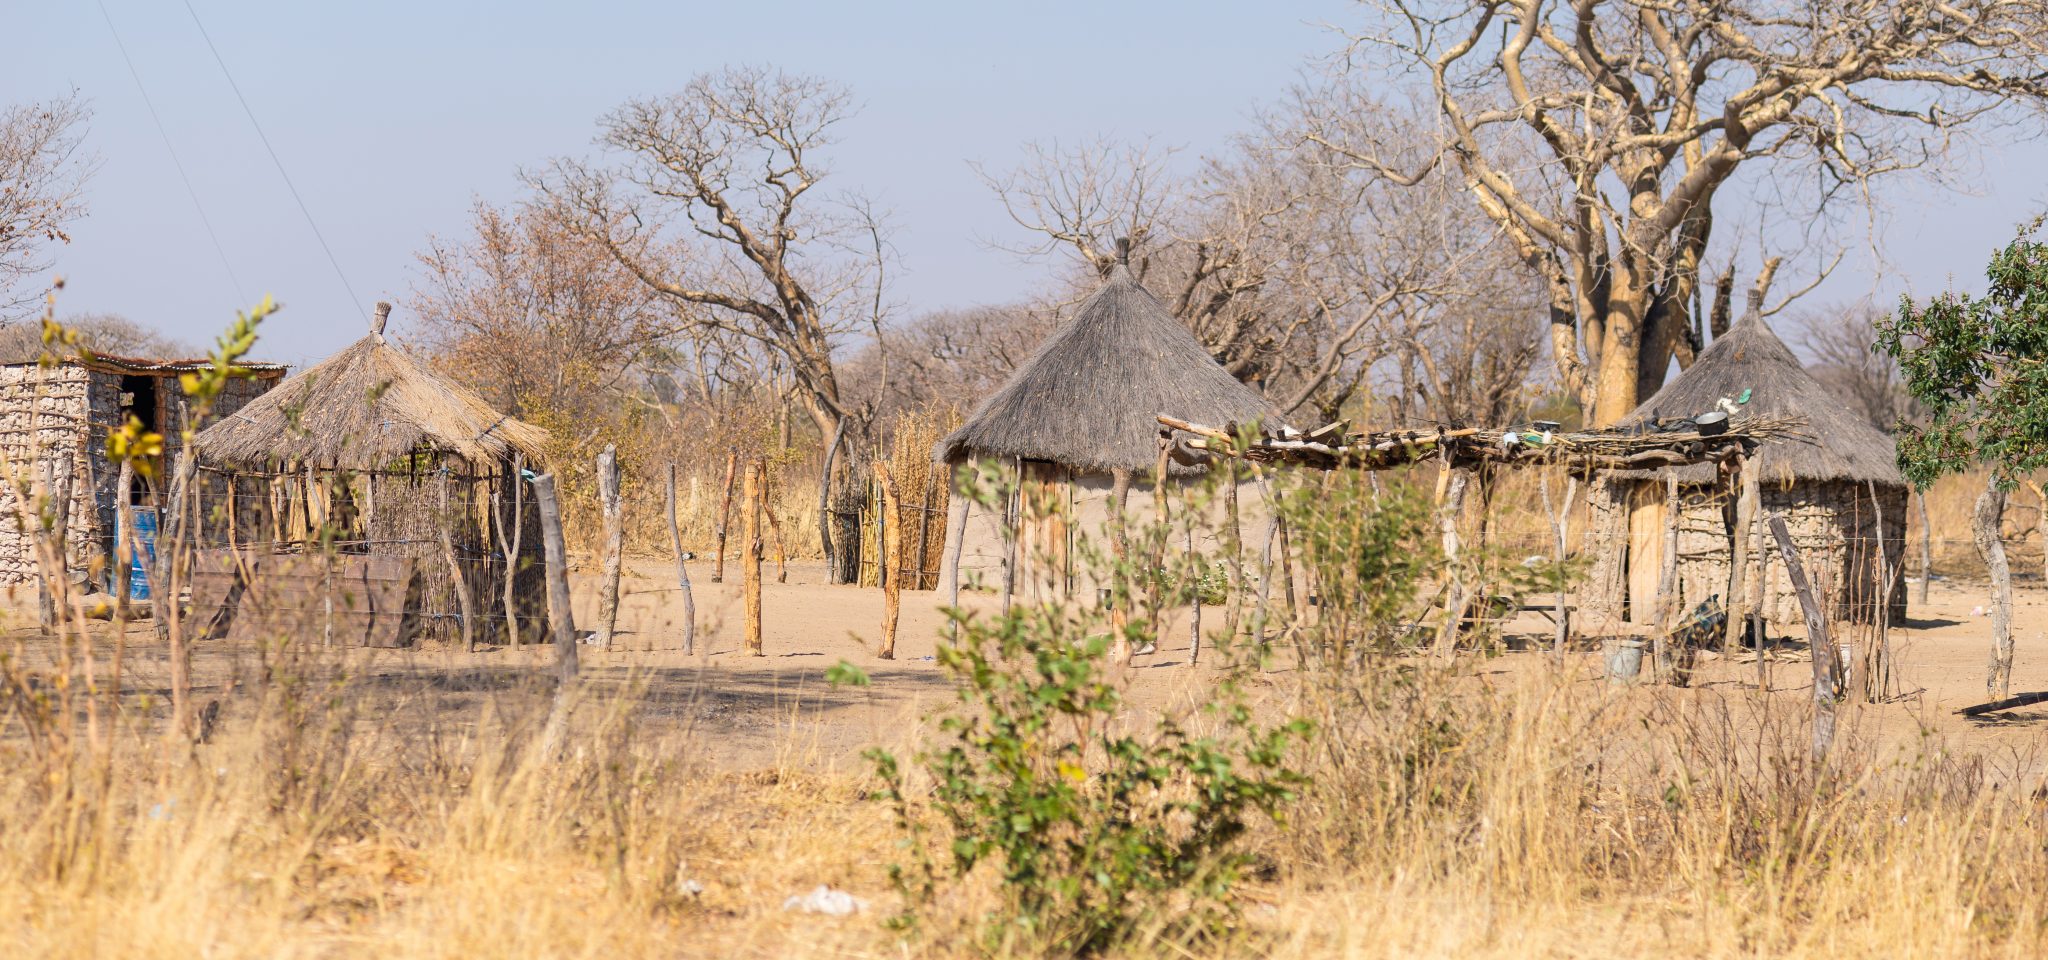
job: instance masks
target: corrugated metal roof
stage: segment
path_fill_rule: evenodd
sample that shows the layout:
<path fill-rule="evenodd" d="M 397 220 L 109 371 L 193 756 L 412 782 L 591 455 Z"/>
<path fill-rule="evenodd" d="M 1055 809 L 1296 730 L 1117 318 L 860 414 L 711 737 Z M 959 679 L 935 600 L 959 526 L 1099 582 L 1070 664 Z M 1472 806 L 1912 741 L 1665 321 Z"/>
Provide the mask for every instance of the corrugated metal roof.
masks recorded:
<path fill-rule="evenodd" d="M 210 367 L 212 362 L 206 358 L 190 359 L 158 359 L 138 358 L 100 353 L 86 359 L 64 361 L 68 363 L 74 362 L 88 367 L 128 373 L 171 373 L 190 372 Z M 260 374 L 282 374 L 289 369 L 288 364 L 260 361 L 242 361 L 238 367 Z M 26 361 L 16 366 L 36 362 Z"/>

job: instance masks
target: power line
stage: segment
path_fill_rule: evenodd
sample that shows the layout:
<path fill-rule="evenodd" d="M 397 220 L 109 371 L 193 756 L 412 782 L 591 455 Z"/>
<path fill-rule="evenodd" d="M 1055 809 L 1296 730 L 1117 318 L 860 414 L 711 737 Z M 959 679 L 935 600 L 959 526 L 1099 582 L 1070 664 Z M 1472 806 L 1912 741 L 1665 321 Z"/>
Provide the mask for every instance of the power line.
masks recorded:
<path fill-rule="evenodd" d="M 238 304 L 247 304 L 247 298 L 191 180 L 179 157 L 165 126 L 158 113 L 105 5 L 104 0 L 100 0 L 99 7 L 116 45 L 169 154 L 221 263 L 231 282 Z"/>
<path fill-rule="evenodd" d="M 334 271 L 360 313 L 368 314 L 293 182 L 214 43 L 189 0 L 184 0 L 184 5 L 255 130 L 306 221 L 314 234 Z"/>

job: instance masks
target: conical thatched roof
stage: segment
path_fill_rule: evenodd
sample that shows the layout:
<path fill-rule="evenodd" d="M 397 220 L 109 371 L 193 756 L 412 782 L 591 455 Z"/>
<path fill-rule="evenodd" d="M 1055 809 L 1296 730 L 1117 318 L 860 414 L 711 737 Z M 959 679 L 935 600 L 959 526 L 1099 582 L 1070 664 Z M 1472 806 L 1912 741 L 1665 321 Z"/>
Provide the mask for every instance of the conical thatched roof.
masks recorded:
<path fill-rule="evenodd" d="M 201 460 L 219 466 L 249 469 L 307 466 L 361 470 L 377 469 L 424 448 L 460 458 L 479 465 L 509 457 L 515 449 L 538 458 L 547 435 L 541 429 L 499 413 L 473 392 L 432 375 L 382 337 L 382 309 L 371 334 L 330 358 L 285 381 L 198 434 L 194 440 Z"/>
<path fill-rule="evenodd" d="M 1179 321 L 1120 263 L 1113 267 L 1105 283 L 952 433 L 937 443 L 934 458 L 950 463 L 981 456 L 1049 461 L 1090 471 L 1154 469 L 1158 455 L 1158 414 L 1168 414 L 1207 424 L 1279 422 L 1274 410 L 1259 393 L 1232 377 Z"/>
<path fill-rule="evenodd" d="M 1755 315 L 1744 318 L 1715 341 L 1693 363 L 1623 420 L 1625 426 L 1662 418 L 1692 417 L 1715 409 L 1723 397 L 1738 401 L 1745 390 L 1751 392 L 1747 404 L 1740 404 L 1730 421 L 1757 416 L 1804 418 L 1806 424 L 1796 430 L 1810 439 L 1765 443 L 1749 463 L 1767 482 L 1841 480 L 1903 486 L 1905 480 L 1896 465 L 1894 440 L 1872 426 L 1806 370 L 1792 351 Z M 1704 464 L 1678 469 L 1681 481 L 1710 481 L 1714 467 Z"/>

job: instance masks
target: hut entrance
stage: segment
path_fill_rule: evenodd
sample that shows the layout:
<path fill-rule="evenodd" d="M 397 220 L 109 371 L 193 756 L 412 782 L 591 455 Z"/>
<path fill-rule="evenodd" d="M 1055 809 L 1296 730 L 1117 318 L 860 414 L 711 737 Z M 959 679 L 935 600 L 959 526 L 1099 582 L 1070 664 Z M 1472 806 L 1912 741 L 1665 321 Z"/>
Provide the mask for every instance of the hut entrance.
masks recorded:
<path fill-rule="evenodd" d="M 1666 492 L 1661 485 L 1646 483 L 1631 484 L 1628 513 L 1627 608 L 1626 621 L 1639 625 L 1654 625 L 1657 614 L 1657 599 L 1663 568 L 1667 526 Z"/>
<path fill-rule="evenodd" d="M 1070 545 L 1072 493 L 1072 473 L 1066 467 L 1047 461 L 1026 460 L 1021 464 L 1018 542 L 1020 585 L 1028 584 L 1047 599 L 1066 596 L 1071 590 L 1072 567 Z"/>

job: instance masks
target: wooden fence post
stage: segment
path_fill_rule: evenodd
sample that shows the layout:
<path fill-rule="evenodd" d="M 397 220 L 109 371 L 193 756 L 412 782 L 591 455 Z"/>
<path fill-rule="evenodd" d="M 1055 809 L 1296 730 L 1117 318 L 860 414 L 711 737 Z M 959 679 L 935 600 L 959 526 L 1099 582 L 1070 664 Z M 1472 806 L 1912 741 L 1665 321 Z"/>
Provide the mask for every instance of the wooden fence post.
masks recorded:
<path fill-rule="evenodd" d="M 1812 656 L 1814 716 L 1813 725 L 1812 755 L 1815 760 L 1824 759 L 1831 745 L 1836 725 L 1836 707 L 1840 697 L 1839 681 L 1840 671 L 1834 646 L 1829 635 L 1826 617 L 1813 593 L 1791 535 L 1782 515 L 1773 513 L 1769 525 L 1787 569 L 1789 579 L 1801 606 L 1807 628 Z"/>
<path fill-rule="evenodd" d="M 1918 593 L 1918 602 L 1923 606 L 1928 603 L 1931 580 L 1932 543 L 1931 530 L 1926 503 L 1925 492 L 1916 488 L 1913 492 L 1920 521 L 1921 542 L 1919 554 L 1921 578 Z"/>
<path fill-rule="evenodd" d="M 133 569 L 132 510 L 131 500 L 134 474 L 132 463 L 124 457 L 120 463 L 115 490 L 115 522 L 116 526 L 114 583 L 115 597 L 114 609 L 117 622 L 125 623 L 129 616 Z"/>
<path fill-rule="evenodd" d="M 506 621 L 506 642 L 513 645 L 521 644 L 516 597 L 516 579 L 521 550 L 523 501 L 522 491 L 524 460 L 523 453 L 515 452 L 510 473 L 504 486 L 512 495 L 511 531 L 508 538 L 505 529 L 506 524 L 498 509 L 491 510 L 493 524 L 497 526 L 500 542 L 505 548 L 505 572 L 502 585 L 502 600 Z"/>
<path fill-rule="evenodd" d="M 437 525 L 445 562 L 449 568 L 459 607 L 461 637 L 466 651 L 474 651 L 474 610 L 471 595 L 453 544 L 451 528 L 453 517 L 450 511 L 449 485 L 450 481 L 449 475 L 444 469 L 439 478 L 440 514 Z"/>
<path fill-rule="evenodd" d="M 682 594 L 684 622 L 684 653 L 694 654 L 695 624 L 695 609 L 693 592 L 686 564 L 687 555 L 683 549 L 677 513 L 677 467 L 672 461 L 667 468 L 667 518 L 675 559 L 679 588 Z"/>
<path fill-rule="evenodd" d="M 875 469 L 881 490 L 881 508 L 884 532 L 880 560 L 888 575 L 883 577 L 882 584 L 885 602 L 879 659 L 894 660 L 903 584 L 900 572 L 903 554 L 899 491 L 886 463 L 877 460 Z"/>
<path fill-rule="evenodd" d="M 1564 570 L 1567 552 L 1567 521 L 1576 492 L 1577 478 L 1569 476 L 1562 511 L 1557 508 L 1551 496 L 1549 474 L 1545 473 L 1540 479 L 1542 501 L 1552 527 L 1555 571 L 1558 581 L 1553 618 L 1556 622 L 1553 641 L 1553 652 L 1561 656 L 1566 651 L 1569 629 L 1569 617 L 1567 609 Z"/>
<path fill-rule="evenodd" d="M 1681 613 L 1678 601 L 1678 557 L 1681 510 L 1676 473 L 1666 470 L 1665 532 L 1664 553 L 1659 581 L 1658 612 L 1652 643 L 1656 679 L 1661 682 L 1684 686 L 1687 681 L 1679 662 L 1684 659 L 1684 652 L 1670 650 L 1670 637 Z"/>
<path fill-rule="evenodd" d="M 948 608 L 957 609 L 959 605 L 959 565 L 963 555 L 965 531 L 971 505 L 971 498 L 957 491 L 949 491 L 950 501 L 948 538 L 950 542 L 946 550 L 951 556 L 948 590 Z M 949 618 L 949 633 L 953 639 L 958 640 L 958 621 Z"/>
<path fill-rule="evenodd" d="M 623 542 L 622 501 L 620 487 L 620 472 L 615 445 L 608 443 L 596 458 L 596 475 L 603 527 L 603 548 L 598 615 L 594 645 L 609 650 L 614 641 L 619 603 Z"/>
<path fill-rule="evenodd" d="M 713 583 L 721 583 L 723 579 L 729 524 L 729 518 L 733 495 L 738 456 L 736 450 L 728 452 L 721 505 L 718 521 L 715 528 L 716 544 L 716 552 L 714 572 L 711 579 Z"/>
<path fill-rule="evenodd" d="M 745 551 L 742 563 L 744 586 L 745 626 L 745 643 L 747 652 L 754 656 L 764 656 L 762 634 L 762 600 L 761 567 L 764 550 L 761 527 L 761 463 L 748 465 L 745 478 Z"/>
<path fill-rule="evenodd" d="M 1755 517 L 1756 504 L 1748 481 L 1749 470 L 1746 456 L 1739 453 L 1732 459 L 1728 485 L 1737 492 L 1734 529 L 1730 545 L 1731 559 L 1729 582 L 1727 587 L 1726 620 L 1722 646 L 1723 655 L 1731 655 L 1738 646 L 1752 598 L 1747 597 L 1748 568 L 1751 560 L 1748 548 Z"/>
<path fill-rule="evenodd" d="M 541 522 L 545 555 L 549 620 L 552 637 L 558 648 L 558 675 L 565 686 L 576 679 L 579 668 L 570 592 L 567 574 L 566 550 L 555 489 L 555 479 L 550 472 L 532 480 Z"/>

